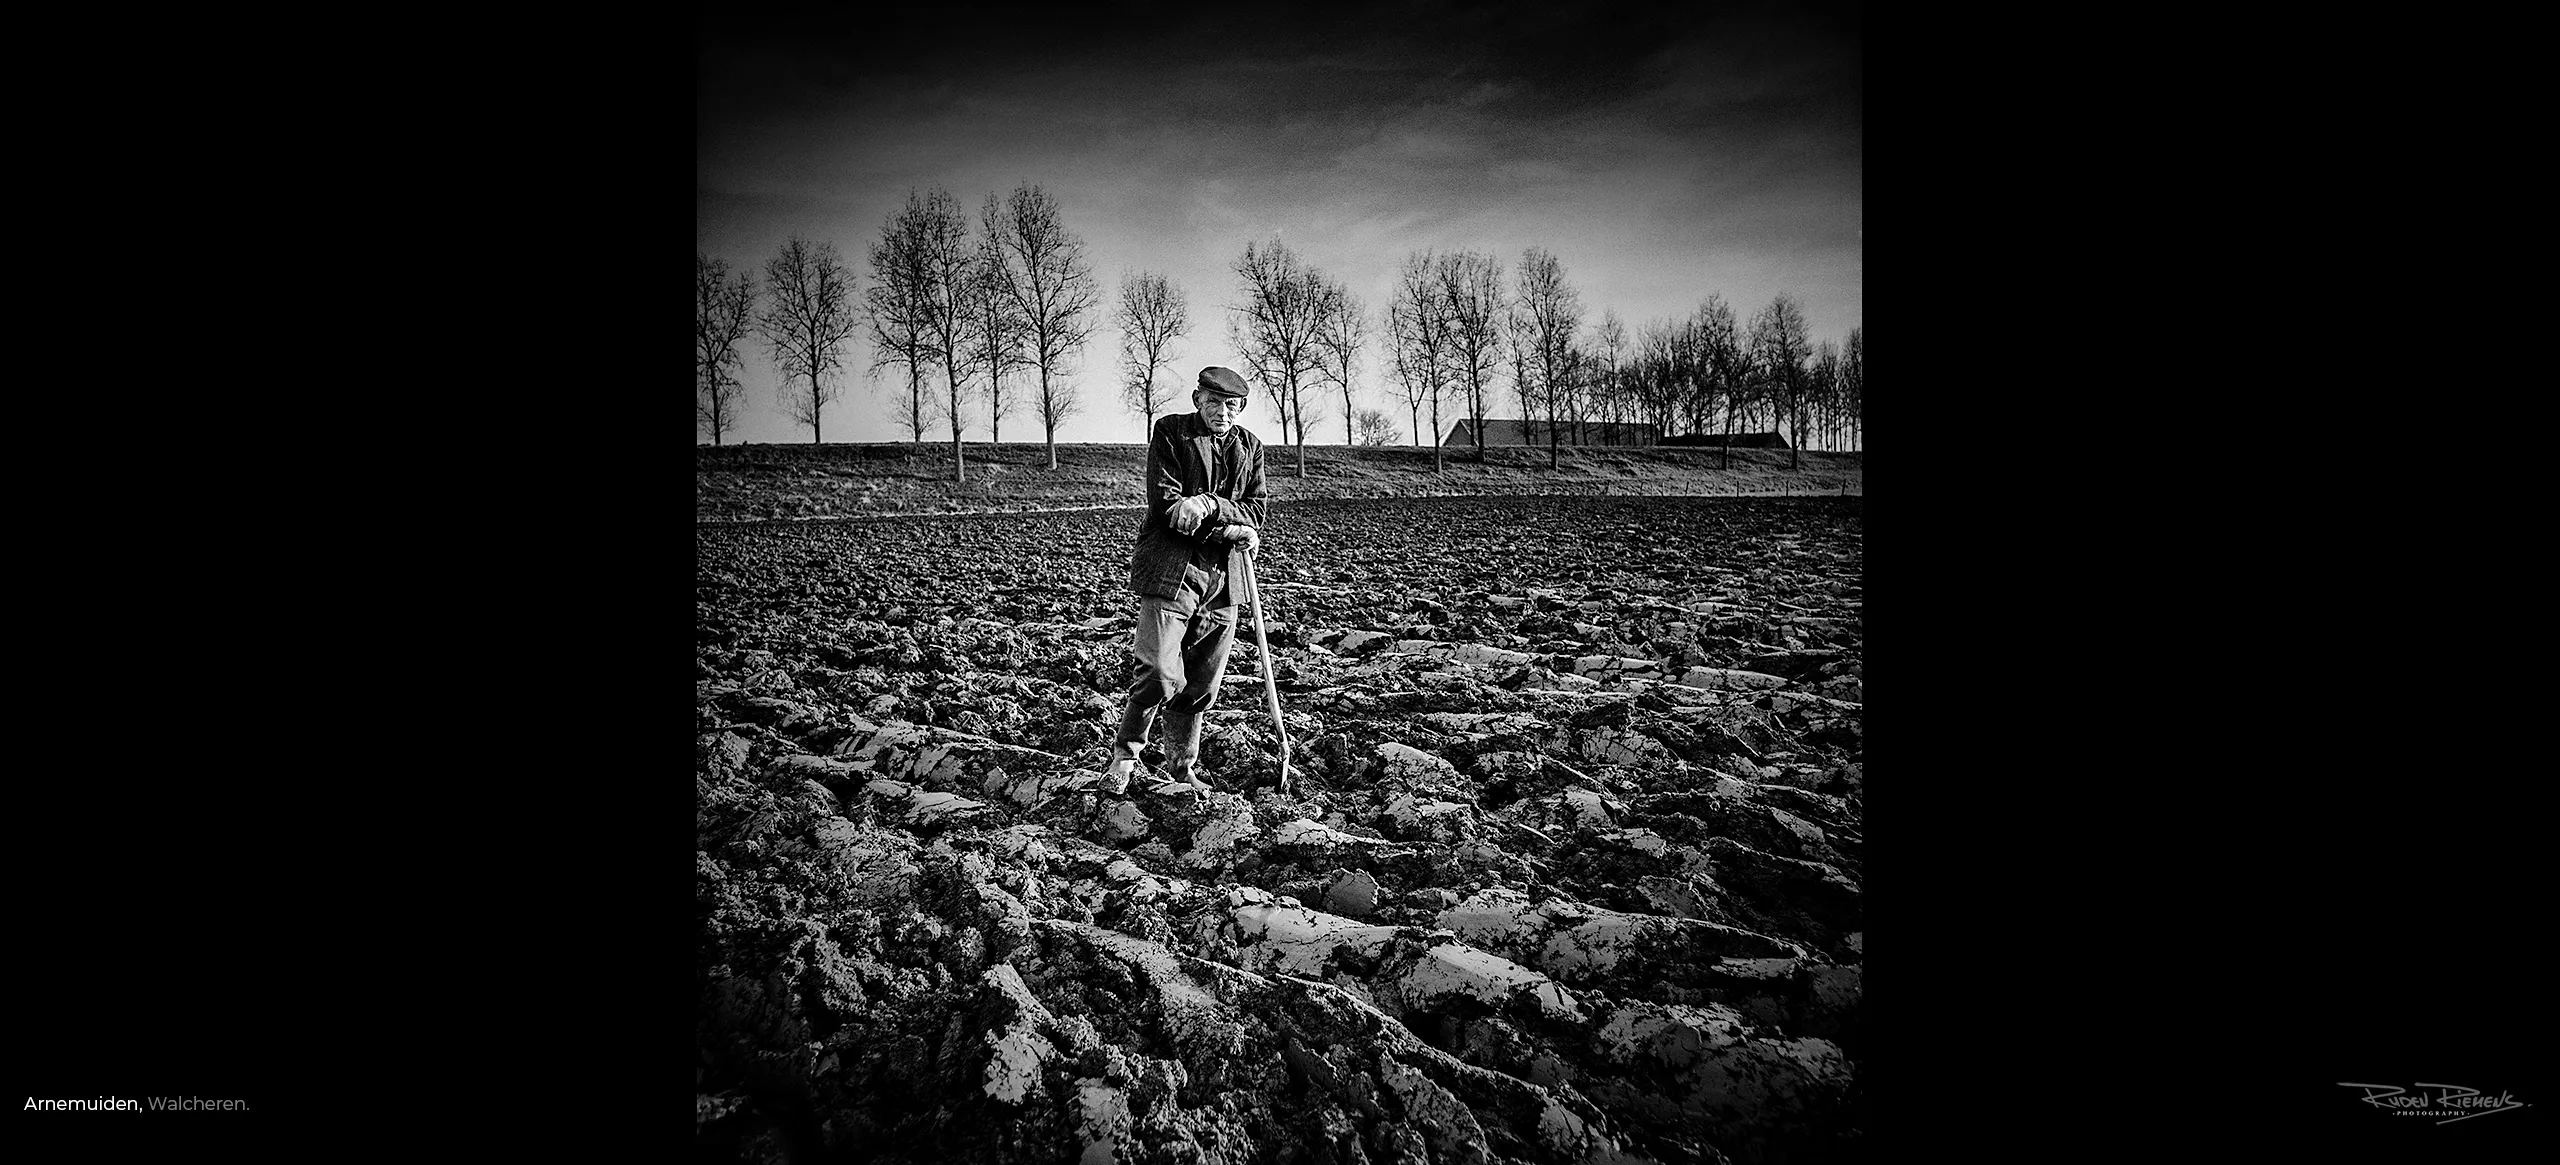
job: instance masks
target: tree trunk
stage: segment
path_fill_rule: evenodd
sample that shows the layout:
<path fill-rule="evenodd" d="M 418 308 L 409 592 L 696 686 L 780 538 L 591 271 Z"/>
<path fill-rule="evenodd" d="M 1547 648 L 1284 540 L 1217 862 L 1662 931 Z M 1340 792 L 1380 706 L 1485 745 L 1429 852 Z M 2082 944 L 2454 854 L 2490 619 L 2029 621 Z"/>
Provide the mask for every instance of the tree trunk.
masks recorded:
<path fill-rule="evenodd" d="M 955 483 L 965 483 L 965 469 L 961 433 L 961 414 L 959 410 L 959 395 L 955 373 L 947 373 L 947 382 L 949 389 L 952 444 L 954 461 Z"/>
<path fill-rule="evenodd" d="M 1477 385 L 1471 391 L 1471 405 L 1473 409 L 1471 438 L 1474 454 L 1474 459 L 1480 466 L 1486 462 L 1486 443 L 1483 432 L 1484 419 L 1480 403 L 1482 392 L 1482 385 Z"/>
<path fill-rule="evenodd" d="M 1551 472 L 1560 468 L 1560 451 L 1561 419 L 1558 409 L 1558 398 L 1553 384 L 1554 374 L 1550 371 L 1547 375 L 1547 383 L 1550 458 L 1550 466 Z"/>
<path fill-rule="evenodd" d="M 813 445 L 820 444 L 822 436 L 821 419 L 822 402 L 820 398 L 817 376 L 812 372 L 812 392 L 813 404 L 811 418 L 813 433 Z"/>
<path fill-rule="evenodd" d="M 1441 417 L 1438 400 L 1435 395 L 1432 402 L 1434 470 L 1435 474 L 1445 473 L 1444 451 L 1442 440 L 1443 435 L 1440 425 Z"/>
<path fill-rule="evenodd" d="M 1346 368 L 1343 385 L 1344 389 L 1346 438 L 1346 446 L 1355 446 L 1357 442 L 1353 427 L 1352 391 L 1348 383 L 1348 369 Z"/>
<path fill-rule="evenodd" d="M 1303 403 L 1299 400 L 1299 389 L 1293 383 L 1288 386 L 1289 397 L 1295 407 L 1291 410 L 1295 413 L 1293 426 L 1295 437 L 1294 447 L 1296 451 L 1294 476 L 1301 478 L 1306 476 L 1305 442 L 1307 425 L 1303 416 Z"/>
<path fill-rule="evenodd" d="M 1787 423 L 1793 431 L 1790 441 L 1790 471 L 1798 468 L 1799 459 L 1803 444 L 1802 423 L 1803 408 L 1799 397 L 1795 402 L 1795 407 L 1791 409 Z"/>
<path fill-rule="evenodd" d="M 1792 424 L 1801 433 L 1809 427 L 1810 415 L 1805 406 L 1800 405 Z M 1805 442 L 1800 436 L 1791 442 L 1791 469 L 1796 468 L 1801 455 L 1805 448 Z"/>

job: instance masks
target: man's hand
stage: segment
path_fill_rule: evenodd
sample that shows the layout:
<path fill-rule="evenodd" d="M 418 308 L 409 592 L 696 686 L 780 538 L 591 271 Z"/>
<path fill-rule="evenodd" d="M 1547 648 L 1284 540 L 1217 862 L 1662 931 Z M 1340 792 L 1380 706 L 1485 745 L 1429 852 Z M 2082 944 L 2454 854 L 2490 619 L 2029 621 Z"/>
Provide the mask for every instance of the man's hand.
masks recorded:
<path fill-rule="evenodd" d="M 1193 534 L 1207 515 L 1215 510 L 1215 501 L 1208 495 L 1196 495 L 1183 498 L 1169 510 L 1169 520 L 1173 529 L 1184 535 Z"/>
<path fill-rule="evenodd" d="M 1244 525 L 1229 525 L 1221 529 L 1222 536 L 1231 543 L 1241 544 L 1246 553 L 1253 554 L 1258 548 L 1259 540 L 1257 528 Z"/>

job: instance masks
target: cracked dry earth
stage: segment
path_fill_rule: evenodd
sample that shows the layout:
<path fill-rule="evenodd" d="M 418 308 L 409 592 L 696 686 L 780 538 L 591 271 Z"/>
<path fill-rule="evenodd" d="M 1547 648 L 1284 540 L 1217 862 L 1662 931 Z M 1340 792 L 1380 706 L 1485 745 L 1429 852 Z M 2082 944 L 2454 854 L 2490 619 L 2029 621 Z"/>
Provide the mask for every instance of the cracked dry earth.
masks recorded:
<path fill-rule="evenodd" d="M 1207 794 L 1095 793 L 1130 656 L 1129 511 L 697 528 L 697 1148 L 712 1159 L 913 1162 L 1800 1162 L 1857 1157 L 1861 994 L 1861 502 L 1857 499 L 1527 499 L 1296 502 L 1273 510 L 1261 571 L 1296 786 L 1272 789 L 1277 750 L 1247 619 L 1203 742 Z"/>

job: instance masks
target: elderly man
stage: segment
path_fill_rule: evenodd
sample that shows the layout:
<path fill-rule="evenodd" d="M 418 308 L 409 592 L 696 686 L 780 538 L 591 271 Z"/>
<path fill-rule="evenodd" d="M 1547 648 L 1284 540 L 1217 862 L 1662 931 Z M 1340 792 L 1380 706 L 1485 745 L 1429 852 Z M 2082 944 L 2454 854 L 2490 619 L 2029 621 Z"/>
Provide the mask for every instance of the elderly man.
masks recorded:
<path fill-rule="evenodd" d="M 1234 636 L 1240 587 L 1232 587 L 1246 556 L 1256 552 L 1267 509 L 1262 442 L 1236 422 L 1249 396 L 1244 379 L 1229 368 L 1203 368 L 1191 397 L 1197 412 L 1164 416 L 1153 426 L 1146 470 L 1148 508 L 1138 530 L 1130 586 L 1141 598 L 1134 635 L 1133 677 L 1103 788 L 1114 796 L 1124 793 L 1152 723 L 1161 715 L 1168 792 L 1207 787 L 1194 776 L 1203 714 L 1215 703 Z"/>

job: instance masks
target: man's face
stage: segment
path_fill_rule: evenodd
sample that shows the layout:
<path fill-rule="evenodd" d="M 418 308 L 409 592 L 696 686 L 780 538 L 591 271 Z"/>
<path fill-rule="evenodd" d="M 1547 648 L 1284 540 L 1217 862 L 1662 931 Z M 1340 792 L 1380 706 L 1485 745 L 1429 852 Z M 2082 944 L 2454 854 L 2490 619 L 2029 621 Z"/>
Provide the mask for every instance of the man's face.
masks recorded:
<path fill-rule="evenodd" d="M 1227 433 L 1246 406 L 1246 398 L 1227 397 L 1204 391 L 1195 391 L 1193 395 L 1194 404 L 1203 420 L 1216 434 L 1222 436 Z"/>

